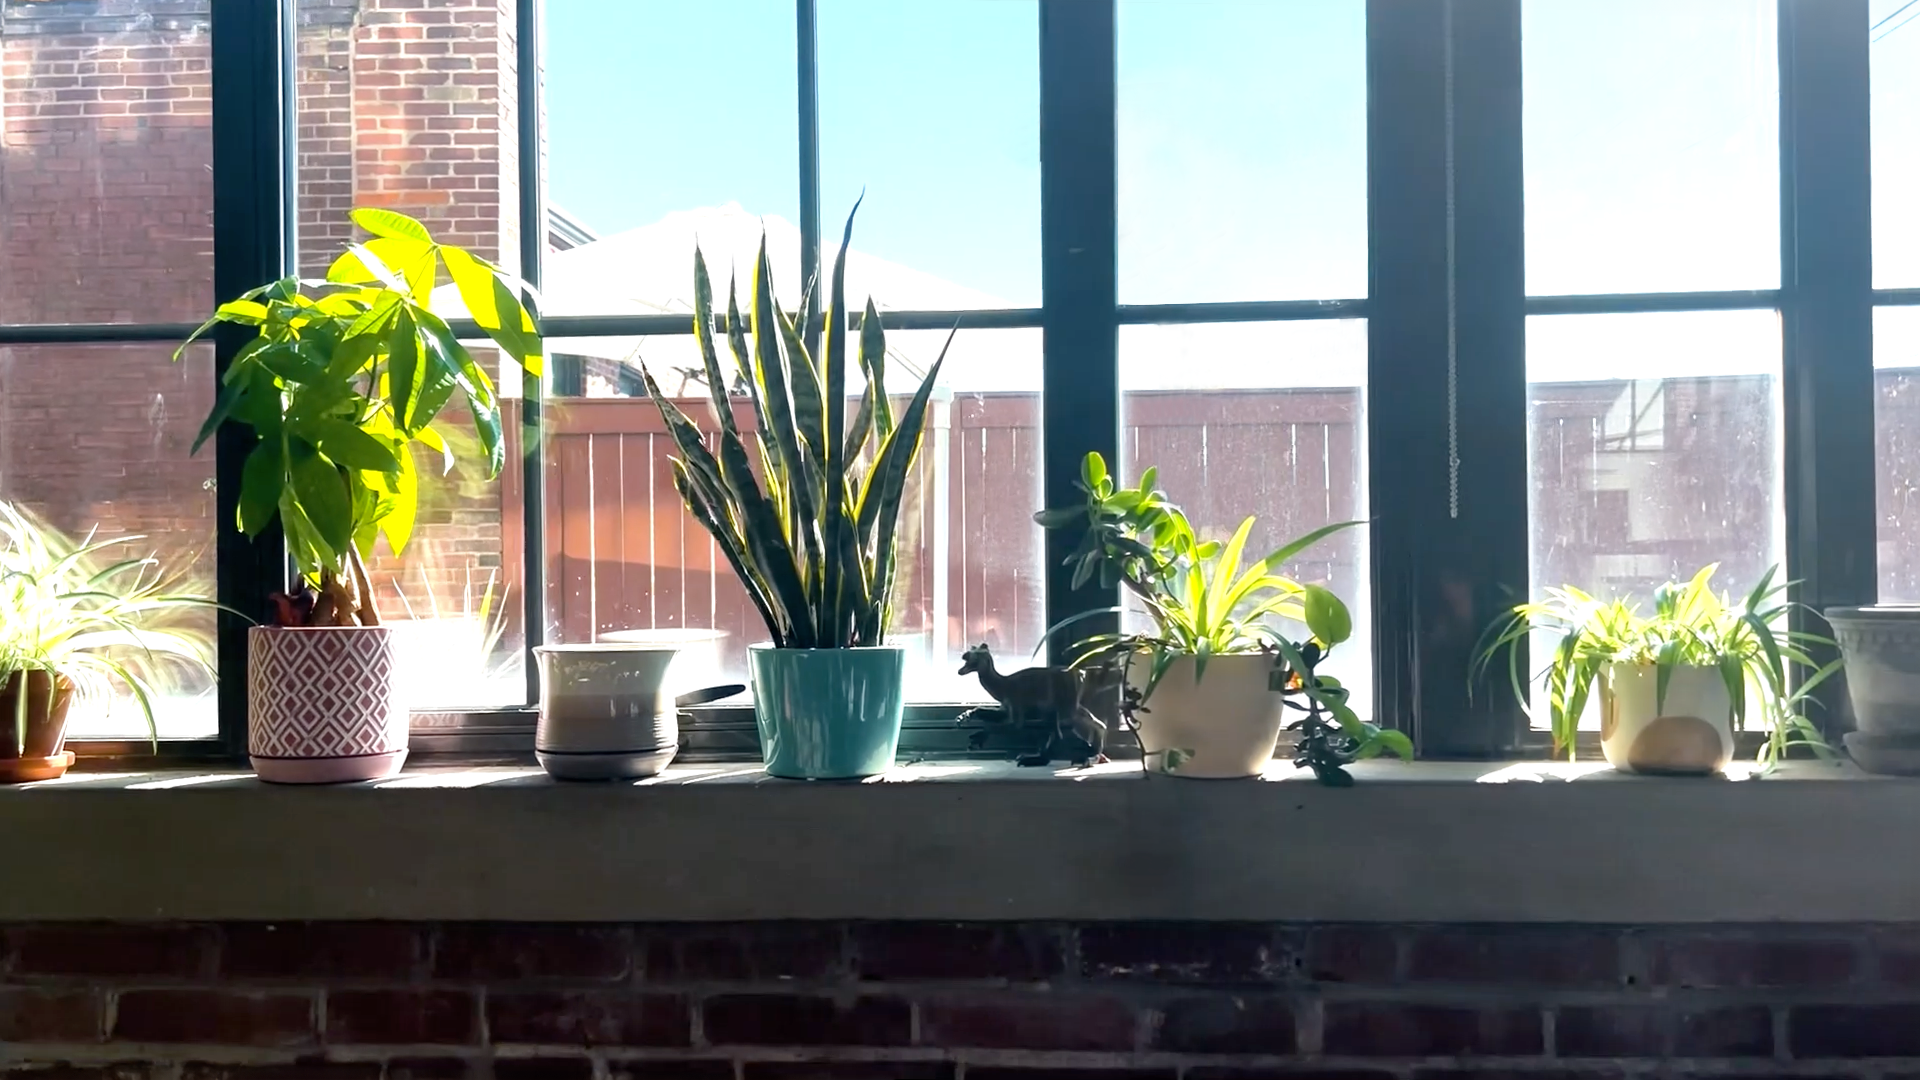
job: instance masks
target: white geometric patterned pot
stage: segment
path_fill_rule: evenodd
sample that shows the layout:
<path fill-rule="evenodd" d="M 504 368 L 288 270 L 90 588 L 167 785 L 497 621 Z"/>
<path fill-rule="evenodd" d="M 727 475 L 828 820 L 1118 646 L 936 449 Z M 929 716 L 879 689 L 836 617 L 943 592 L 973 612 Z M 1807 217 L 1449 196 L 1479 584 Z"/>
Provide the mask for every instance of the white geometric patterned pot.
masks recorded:
<path fill-rule="evenodd" d="M 281 783 L 327 783 L 376 779 L 398 774 L 407 754 L 409 718 L 396 693 L 391 629 L 382 626 L 293 628 L 257 626 L 248 630 L 249 757 L 262 780 Z"/>

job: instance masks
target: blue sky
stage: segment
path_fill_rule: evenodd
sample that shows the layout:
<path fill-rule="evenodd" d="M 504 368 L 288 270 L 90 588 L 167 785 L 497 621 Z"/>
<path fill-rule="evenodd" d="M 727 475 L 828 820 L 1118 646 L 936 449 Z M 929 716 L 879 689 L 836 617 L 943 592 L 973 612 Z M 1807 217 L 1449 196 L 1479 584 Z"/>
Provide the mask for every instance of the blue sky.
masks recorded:
<path fill-rule="evenodd" d="M 1364 0 L 1119 0 L 1121 297 L 1124 302 L 1353 297 L 1365 293 Z M 1529 291 L 1539 293 L 1762 288 L 1778 285 L 1774 0 L 1524 0 Z M 831 233 L 863 187 L 868 194 L 855 235 L 860 248 L 1022 305 L 1039 302 L 1037 13 L 1035 0 L 819 0 L 823 215 Z M 798 219 L 792 0 L 549 0 L 547 34 L 552 198 L 604 234 L 652 222 L 669 212 L 736 201 L 752 212 Z M 1915 138 L 1882 136 L 1876 146 L 1880 285 L 1920 285 L 1920 245 L 1890 243 L 1920 227 Z M 1920 28 L 1902 28 L 1873 46 L 1877 129 L 1909 128 L 1920 103 Z M 1876 21 L 1906 0 L 1872 0 Z"/>

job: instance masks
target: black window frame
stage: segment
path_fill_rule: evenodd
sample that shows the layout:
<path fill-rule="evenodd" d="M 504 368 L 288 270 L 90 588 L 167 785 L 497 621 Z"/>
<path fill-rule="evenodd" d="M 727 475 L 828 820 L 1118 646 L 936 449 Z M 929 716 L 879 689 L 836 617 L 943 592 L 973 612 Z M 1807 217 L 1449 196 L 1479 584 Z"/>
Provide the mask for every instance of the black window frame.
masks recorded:
<path fill-rule="evenodd" d="M 1525 320 L 1528 315 L 1753 309 L 1782 313 L 1787 573 L 1810 608 L 1876 600 L 1872 319 L 1875 306 L 1920 305 L 1920 289 L 1872 289 L 1867 0 L 1778 0 L 1782 283 L 1774 290 L 1529 297 L 1525 292 L 1520 0 L 1366 0 L 1369 296 L 1318 301 L 1122 304 L 1117 300 L 1116 0 L 1037 0 L 1043 302 L 1038 308 L 883 313 L 888 328 L 1040 328 L 1043 335 L 1043 495 L 1049 506 L 1071 499 L 1080 458 L 1091 449 L 1114 457 L 1120 444 L 1119 326 L 1364 318 L 1376 719 L 1413 735 L 1423 758 L 1495 758 L 1538 753 L 1544 744 L 1504 685 L 1469 685 L 1467 657 L 1481 629 L 1528 591 Z M 295 0 L 211 0 L 215 292 L 224 297 L 292 269 L 295 252 Z M 520 221 L 546 221 L 541 144 L 541 0 L 516 4 Z M 816 0 L 795 0 L 802 260 L 816 260 L 821 247 Z M 550 389 L 529 378 L 523 388 L 525 646 L 545 639 L 540 403 Z M 533 711 L 525 708 L 415 711 L 416 749 L 521 753 L 530 747 Z M 163 742 L 162 758 L 233 758 L 245 751 L 244 622 L 222 616 L 218 737 Z M 215 552 L 220 600 L 254 614 L 287 573 L 276 535 L 252 543 L 221 527 Z M 0 346 L 180 341 L 189 324 L 0 325 Z M 1114 593 L 1070 588 L 1059 537 L 1046 539 L 1048 622 L 1115 604 Z M 684 316 L 552 317 L 551 336 L 690 333 Z M 690 731 L 694 748 L 719 755 L 754 752 L 747 710 L 704 708 Z M 952 705 L 910 707 L 905 755 L 961 749 Z M 224 432 L 216 447 L 219 522 L 231 521 L 245 433 Z M 538 286 L 546 249 L 545 228 L 520 228 L 520 272 Z M 82 754 L 142 758 L 144 741 L 74 742 Z M 1836 680 L 1821 689 L 1826 715 L 1845 725 L 1845 689 Z M 216 371 L 224 370 L 245 334 L 216 337 Z M 537 700 L 534 665 L 528 662 L 527 702 Z"/>

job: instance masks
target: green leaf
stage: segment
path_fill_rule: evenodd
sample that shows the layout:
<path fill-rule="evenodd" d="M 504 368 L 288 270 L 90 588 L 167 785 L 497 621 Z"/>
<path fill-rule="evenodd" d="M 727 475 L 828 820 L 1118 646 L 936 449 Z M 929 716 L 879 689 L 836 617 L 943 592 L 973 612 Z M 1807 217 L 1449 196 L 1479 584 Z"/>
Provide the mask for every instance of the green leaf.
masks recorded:
<path fill-rule="evenodd" d="M 1082 469 L 1082 483 L 1089 492 L 1098 492 L 1099 488 L 1107 481 L 1109 474 L 1104 458 L 1097 452 L 1089 452 L 1083 460 Z"/>
<path fill-rule="evenodd" d="M 396 423 L 410 437 L 424 422 L 415 422 L 421 394 L 428 377 L 426 357 L 421 348 L 414 318 L 408 309 L 402 308 L 396 314 L 388 339 L 388 358 L 387 371 L 390 383 L 390 396 Z"/>
<path fill-rule="evenodd" d="M 1347 608 L 1331 590 L 1319 585 L 1310 584 L 1303 586 L 1301 602 L 1306 624 L 1313 636 L 1328 648 L 1346 641 L 1352 634 L 1352 618 Z"/>
<path fill-rule="evenodd" d="M 260 441 L 249 454 L 243 466 L 238 504 L 238 526 L 247 537 L 257 536 L 272 520 L 285 486 L 285 462 L 278 439 Z"/>
<path fill-rule="evenodd" d="M 339 419 L 322 419 L 310 422 L 297 429 L 301 436 L 311 442 L 328 458 L 338 465 L 385 474 L 399 474 L 405 455 L 388 442 L 372 435 L 355 425 Z"/>
<path fill-rule="evenodd" d="M 403 451 L 399 454 L 400 469 L 387 479 L 392 494 L 389 500 L 383 500 L 382 512 L 377 519 L 379 529 L 386 536 L 390 548 L 396 556 L 403 553 L 415 527 L 418 504 L 418 478 L 411 453 Z"/>
<path fill-rule="evenodd" d="M 290 439 L 292 488 L 305 515 L 316 531 L 317 538 L 330 552 L 334 560 L 343 559 L 351 543 L 354 530 L 353 509 L 347 481 L 338 468 L 323 458 L 300 439 Z"/>
<path fill-rule="evenodd" d="M 377 237 L 394 237 L 431 243 L 432 239 L 427 229 L 415 219 L 391 210 L 376 208 L 356 208 L 349 212 L 350 219 L 367 232 Z"/>

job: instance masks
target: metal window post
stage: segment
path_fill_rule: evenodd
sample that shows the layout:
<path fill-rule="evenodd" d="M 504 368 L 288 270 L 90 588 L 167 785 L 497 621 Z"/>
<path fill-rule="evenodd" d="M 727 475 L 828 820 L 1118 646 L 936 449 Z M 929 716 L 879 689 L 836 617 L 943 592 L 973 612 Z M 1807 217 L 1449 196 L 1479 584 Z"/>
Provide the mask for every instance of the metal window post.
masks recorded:
<path fill-rule="evenodd" d="M 520 275 L 535 289 L 542 285 L 547 239 L 543 130 L 543 83 L 542 0 L 516 0 L 517 159 L 519 191 Z M 544 433 L 543 410 L 545 391 L 542 377 L 523 372 L 521 405 L 522 555 L 522 594 L 527 702 L 539 702 L 538 665 L 533 662 L 532 649 L 545 642 L 546 614 L 544 519 Z M 553 365 L 554 357 L 546 356 L 546 364 Z"/>
<path fill-rule="evenodd" d="M 1040 116 L 1043 308 L 1042 445 L 1044 502 L 1051 507 L 1077 502 L 1081 459 L 1090 451 L 1101 452 L 1114 470 L 1120 469 L 1120 396 L 1117 365 L 1117 204 L 1115 3 L 1111 0 L 1039 0 Z M 1075 591 L 1066 561 L 1072 538 L 1050 531 L 1045 539 L 1047 625 L 1084 612 L 1118 605 L 1118 592 L 1091 584 Z M 1115 628 L 1118 619 L 1089 619 L 1078 625 L 1076 636 Z M 1060 662 L 1064 641 L 1048 641 L 1050 661 Z"/>
<path fill-rule="evenodd" d="M 215 296 L 224 300 L 293 271 L 295 209 L 291 185 L 295 127 L 291 111 L 295 22 L 294 0 L 212 0 L 210 51 Z M 267 594 L 286 586 L 285 546 L 277 523 L 251 541 L 235 528 L 243 464 L 256 439 L 246 427 L 228 424 L 216 436 L 216 565 L 218 601 L 241 614 L 220 613 L 218 648 L 218 718 L 221 741 L 230 754 L 243 754 L 246 746 L 246 625 L 265 615 Z M 216 382 L 252 334 L 244 327 L 225 325 L 214 335 Z"/>
<path fill-rule="evenodd" d="M 1424 757 L 1492 757 L 1510 753 L 1518 746 L 1524 715 L 1503 683 L 1469 688 L 1468 671 L 1482 631 L 1527 591 L 1527 477 L 1519 0 L 1370 0 L 1368 5 L 1369 349 L 1367 396 L 1378 719 L 1413 732 Z"/>
<path fill-rule="evenodd" d="M 1787 574 L 1800 581 L 1797 599 L 1816 611 L 1831 606 L 1873 603 L 1877 597 L 1875 419 L 1873 379 L 1868 0 L 1779 0 L 1784 434 Z M 1832 679 L 1814 692 L 1824 707 L 1817 714 L 1850 725 L 1843 683 Z M 1809 629 L 1824 631 L 1824 624 L 1797 611 L 1796 618 Z"/>

